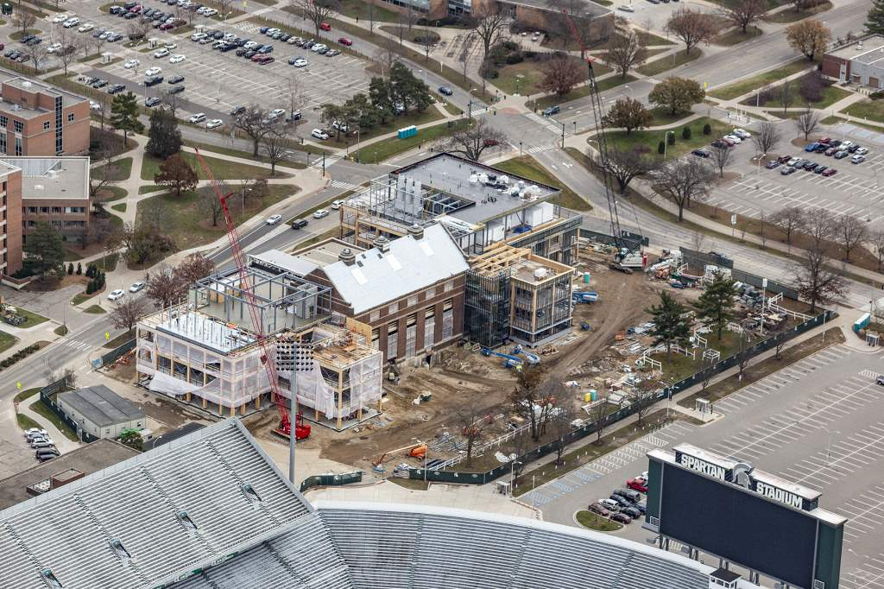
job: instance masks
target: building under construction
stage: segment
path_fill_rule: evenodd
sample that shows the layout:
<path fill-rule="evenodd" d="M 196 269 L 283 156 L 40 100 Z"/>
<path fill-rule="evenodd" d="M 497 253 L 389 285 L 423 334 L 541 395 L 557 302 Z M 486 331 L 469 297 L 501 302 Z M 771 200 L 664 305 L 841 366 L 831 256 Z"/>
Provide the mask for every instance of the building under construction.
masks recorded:
<path fill-rule="evenodd" d="M 470 258 L 470 269 L 466 274 L 465 289 L 464 332 L 467 339 L 487 347 L 496 347 L 511 339 L 534 347 L 559 335 L 571 328 L 571 280 L 574 268 L 536 255 L 526 248 L 517 248 L 501 243 L 490 246 L 483 254 Z"/>
<path fill-rule="evenodd" d="M 250 299 L 236 270 L 205 277 L 193 285 L 186 300 L 141 319 L 137 327 L 137 379 L 153 391 L 217 410 L 219 414 L 245 413 L 250 402 L 258 410 L 271 392 L 258 338 L 251 328 Z M 281 394 L 290 400 L 294 383 L 295 342 L 313 343 L 315 348 L 312 368 L 298 374 L 298 404 L 315 410 L 306 417 L 340 428 L 348 417 L 362 417 L 364 411 L 379 401 L 381 396 L 381 353 L 371 348 L 364 335 L 344 328 L 342 319 L 331 317 L 331 289 L 286 272 L 272 273 L 249 267 L 247 279 L 252 290 L 256 314 L 263 325 L 269 359 L 275 362 Z M 337 320 L 341 326 L 329 325 Z"/>
<path fill-rule="evenodd" d="M 379 236 L 392 240 L 408 234 L 410 229 L 438 223 L 444 226 L 455 242 L 467 256 L 480 254 L 493 244 L 503 242 L 515 247 L 528 248 L 537 255 L 567 264 L 576 259 L 577 233 L 582 217 L 558 205 L 559 189 L 446 153 L 442 153 L 396 170 L 372 181 L 367 189 L 349 198 L 341 209 L 341 239 L 369 250 Z"/>

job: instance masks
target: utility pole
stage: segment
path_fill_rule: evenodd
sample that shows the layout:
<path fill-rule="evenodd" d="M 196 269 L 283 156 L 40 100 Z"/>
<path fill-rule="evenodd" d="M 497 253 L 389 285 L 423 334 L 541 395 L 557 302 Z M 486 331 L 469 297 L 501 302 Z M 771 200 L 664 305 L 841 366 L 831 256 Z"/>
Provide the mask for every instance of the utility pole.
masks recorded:
<path fill-rule="evenodd" d="M 561 138 L 562 144 L 561 146 L 563 150 L 565 147 L 565 122 L 561 121 L 563 122 L 560 123 L 562 127 Z"/>

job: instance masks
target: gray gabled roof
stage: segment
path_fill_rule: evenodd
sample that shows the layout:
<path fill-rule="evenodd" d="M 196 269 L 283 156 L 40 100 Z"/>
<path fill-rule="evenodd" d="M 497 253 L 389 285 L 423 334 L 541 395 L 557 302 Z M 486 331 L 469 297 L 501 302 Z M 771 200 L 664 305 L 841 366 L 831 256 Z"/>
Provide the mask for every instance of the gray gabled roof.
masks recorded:
<path fill-rule="evenodd" d="M 234 554 L 248 550 L 291 529 L 302 518 L 313 510 L 288 482 L 237 419 L 216 424 L 0 512 L 0 588 L 45 589 L 49 585 L 42 572 L 48 570 L 64 589 L 152 588 L 168 584 Z M 193 530 L 181 520 L 182 512 L 196 526 Z M 118 539 L 125 553 L 113 548 L 110 541 Z M 243 488 L 249 484 L 259 500 Z"/>
<path fill-rule="evenodd" d="M 145 417 L 144 411 L 134 403 L 118 395 L 104 385 L 99 385 L 58 394 L 58 400 L 65 403 L 82 415 L 91 422 L 101 427 L 137 420 Z"/>

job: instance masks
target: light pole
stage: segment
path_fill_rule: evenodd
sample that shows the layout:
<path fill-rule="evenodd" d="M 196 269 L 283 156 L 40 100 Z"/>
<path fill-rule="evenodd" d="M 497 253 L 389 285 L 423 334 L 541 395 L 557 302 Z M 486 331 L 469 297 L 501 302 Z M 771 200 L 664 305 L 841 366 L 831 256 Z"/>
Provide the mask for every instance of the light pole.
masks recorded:
<path fill-rule="evenodd" d="M 766 156 L 766 153 L 762 154 L 761 154 L 758 158 L 756 174 L 756 182 L 755 189 L 758 190 L 759 188 L 759 183 L 760 171 L 761 163 Z"/>
<path fill-rule="evenodd" d="M 522 463 L 522 462 L 514 460 L 513 460 L 511 464 L 510 496 L 512 496 L 513 491 L 514 471 L 516 464 L 520 465 L 521 467 Z"/>
<path fill-rule="evenodd" d="M 562 145 L 562 149 L 564 149 L 565 145 L 565 123 L 563 120 L 560 124 L 562 125 L 562 131 L 561 135 Z"/>
<path fill-rule="evenodd" d="M 576 135 L 577 133 L 577 122 L 575 119 L 573 122 L 574 127 L 574 131 L 573 134 Z"/>
<path fill-rule="evenodd" d="M 520 157 L 523 155 L 523 142 L 521 141 L 519 141 Z"/>
<path fill-rule="evenodd" d="M 830 462 L 830 454 L 832 439 L 832 435 L 835 434 L 841 435 L 841 432 L 837 430 L 827 430 L 828 434 L 828 438 L 826 452 L 826 466 L 828 469 Z"/>
<path fill-rule="evenodd" d="M 520 89 L 520 85 L 521 81 L 524 76 L 523 74 L 517 74 L 516 77 L 516 85 L 515 96 L 519 96 Z"/>
<path fill-rule="evenodd" d="M 675 134 L 675 130 L 669 130 L 665 132 L 664 137 L 664 160 L 665 160 L 667 156 L 668 142 L 668 138 L 669 134 Z"/>

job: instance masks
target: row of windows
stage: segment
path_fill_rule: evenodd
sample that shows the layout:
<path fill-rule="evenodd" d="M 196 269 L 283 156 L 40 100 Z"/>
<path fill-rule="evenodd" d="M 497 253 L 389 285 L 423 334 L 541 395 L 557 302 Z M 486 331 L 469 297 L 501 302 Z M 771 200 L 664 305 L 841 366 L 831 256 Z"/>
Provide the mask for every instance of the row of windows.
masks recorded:
<path fill-rule="evenodd" d="M 14 121 L 14 128 L 15 132 L 19 133 L 23 133 L 23 122 L 19 121 Z M 4 128 L 8 128 L 8 117 L 4 116 L 0 116 L 0 127 Z M 74 122 L 76 116 L 72 113 L 67 114 L 67 121 L 70 123 Z M 50 130 L 51 126 L 51 122 L 47 121 L 43 121 L 43 130 Z"/>
<path fill-rule="evenodd" d="M 86 221 L 69 221 L 51 220 L 50 222 L 53 227 L 60 228 L 86 228 Z M 30 220 L 22 222 L 24 228 L 31 228 L 36 227 L 38 221 Z"/>
<path fill-rule="evenodd" d="M 26 212 L 30 214 L 46 214 L 50 213 L 59 214 L 64 213 L 69 214 L 73 213 L 82 214 L 86 212 L 86 207 L 29 207 L 25 207 Z"/>
<path fill-rule="evenodd" d="M 407 298 L 404 307 L 400 300 L 390 304 L 387 308 L 387 314 L 392 315 L 399 312 L 403 308 L 410 308 L 417 305 L 419 300 L 418 294 L 413 294 Z M 450 280 L 432 289 L 427 289 L 425 298 L 430 298 L 435 295 L 438 295 L 452 291 L 454 288 L 454 280 Z M 370 313 L 369 323 L 375 323 L 380 317 L 380 309 L 376 309 Z"/>

